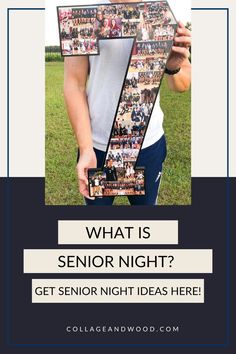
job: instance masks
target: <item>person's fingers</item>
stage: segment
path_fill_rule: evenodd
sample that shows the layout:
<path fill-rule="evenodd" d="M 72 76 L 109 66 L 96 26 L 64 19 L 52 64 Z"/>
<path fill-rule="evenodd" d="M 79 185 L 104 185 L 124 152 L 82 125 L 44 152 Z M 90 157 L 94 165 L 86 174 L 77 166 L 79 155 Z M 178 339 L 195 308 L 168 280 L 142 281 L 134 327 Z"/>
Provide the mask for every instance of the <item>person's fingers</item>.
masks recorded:
<path fill-rule="evenodd" d="M 83 181 L 87 186 L 88 184 L 87 169 L 84 168 L 78 165 L 77 164 L 77 169 L 78 179 Z"/>
<path fill-rule="evenodd" d="M 182 21 L 178 21 L 178 27 L 181 28 L 185 28 L 185 26 Z"/>
<path fill-rule="evenodd" d="M 88 190 L 87 186 L 84 182 L 83 180 L 79 180 L 79 189 L 80 193 L 84 196 L 87 196 L 88 192 Z"/>
<path fill-rule="evenodd" d="M 191 39 L 190 37 L 182 36 L 181 37 L 177 37 L 174 39 L 175 43 L 176 43 L 180 46 L 190 47 L 191 45 Z"/>
<path fill-rule="evenodd" d="M 178 36 L 184 36 L 191 37 L 191 31 L 184 27 L 185 28 L 179 27 L 178 26 L 177 32 Z"/>
<path fill-rule="evenodd" d="M 87 171 L 86 169 L 82 168 L 78 165 L 77 166 L 77 170 L 79 186 L 79 190 L 82 195 L 88 199 L 94 200 L 95 198 L 89 196 L 88 184 Z"/>
<path fill-rule="evenodd" d="M 173 46 L 172 49 L 173 52 L 180 54 L 184 57 L 186 58 L 190 58 L 189 57 L 190 54 L 188 49 L 183 47 L 175 46 Z"/>
<path fill-rule="evenodd" d="M 94 200 L 95 198 L 89 196 L 88 186 L 86 184 L 83 180 L 79 179 L 79 190 L 82 195 L 88 199 Z"/>

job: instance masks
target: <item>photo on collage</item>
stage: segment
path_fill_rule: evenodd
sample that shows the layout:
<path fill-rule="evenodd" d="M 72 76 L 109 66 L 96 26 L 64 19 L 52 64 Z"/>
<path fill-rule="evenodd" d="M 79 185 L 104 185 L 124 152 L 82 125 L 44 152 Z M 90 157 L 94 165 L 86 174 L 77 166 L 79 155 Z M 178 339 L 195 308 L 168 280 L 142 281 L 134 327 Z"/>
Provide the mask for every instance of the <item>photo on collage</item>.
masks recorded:
<path fill-rule="evenodd" d="M 131 162 L 126 162 L 124 169 L 120 170 L 120 175 L 119 172 L 119 168 L 113 167 L 112 160 L 108 160 L 106 166 L 104 170 L 98 169 L 90 169 L 88 178 L 89 180 L 89 193 L 90 197 L 120 196 L 128 195 L 132 195 L 136 196 L 140 195 L 145 195 L 145 170 L 141 167 L 134 170 L 134 168 Z"/>
<path fill-rule="evenodd" d="M 96 19 L 96 31 L 95 29 L 96 35 L 100 38 L 111 38 L 122 37 L 122 20 L 121 16 L 118 15 L 116 6 L 109 5 L 107 6 L 99 6 L 98 9 Z"/>
<path fill-rule="evenodd" d="M 95 34 L 95 25 L 96 21 L 97 7 L 92 7 L 88 8 L 78 7 L 80 8 L 73 7 L 75 8 L 58 8 L 58 14 L 62 55 L 66 56 L 77 55 L 89 55 L 98 54 L 98 45 L 97 38 Z"/>

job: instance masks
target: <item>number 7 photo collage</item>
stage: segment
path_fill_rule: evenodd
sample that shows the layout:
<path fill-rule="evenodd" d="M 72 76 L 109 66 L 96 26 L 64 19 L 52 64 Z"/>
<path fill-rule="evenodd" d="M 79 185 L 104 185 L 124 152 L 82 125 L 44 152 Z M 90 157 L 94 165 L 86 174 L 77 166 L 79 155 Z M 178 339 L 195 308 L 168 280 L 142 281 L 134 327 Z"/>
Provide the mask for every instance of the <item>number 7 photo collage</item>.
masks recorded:
<path fill-rule="evenodd" d="M 172 46 L 177 24 L 166 1 L 153 2 L 104 5 L 99 5 L 96 9 L 92 7 L 79 9 L 73 8 L 67 14 L 71 19 L 73 24 L 77 16 L 78 27 L 64 30 L 62 40 L 62 52 L 63 50 L 63 42 L 71 41 L 64 55 L 86 55 L 99 54 L 99 48 L 98 39 L 105 39 L 131 37 L 135 37 L 130 61 L 113 125 L 104 163 L 103 170 L 94 169 L 89 171 L 89 178 L 90 196 L 95 197 L 123 195 L 145 195 L 145 169 L 136 169 L 136 163 L 145 135 L 162 79 L 169 54 Z M 64 16 L 59 12 L 59 18 Z"/>

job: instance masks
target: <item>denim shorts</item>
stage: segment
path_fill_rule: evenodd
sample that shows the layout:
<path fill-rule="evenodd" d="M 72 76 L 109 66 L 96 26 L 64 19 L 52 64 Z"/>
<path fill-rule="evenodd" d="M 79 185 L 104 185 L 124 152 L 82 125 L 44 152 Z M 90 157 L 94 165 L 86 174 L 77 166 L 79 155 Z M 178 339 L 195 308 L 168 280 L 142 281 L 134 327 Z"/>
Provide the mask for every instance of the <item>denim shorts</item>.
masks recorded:
<path fill-rule="evenodd" d="M 150 146 L 141 150 L 137 162 L 137 167 L 145 167 L 145 196 L 127 196 L 129 201 L 131 205 L 157 205 L 158 194 L 162 173 L 163 162 L 164 162 L 167 154 L 166 141 L 164 134 L 157 142 Z M 112 205 L 115 197 L 105 197 L 101 198 L 97 198 L 94 200 L 92 200 L 85 198 L 86 205 Z M 94 148 L 96 154 L 97 160 L 97 167 L 102 169 L 105 157 L 105 152 L 98 150 Z M 78 160 L 79 158 L 79 150 L 78 152 Z"/>

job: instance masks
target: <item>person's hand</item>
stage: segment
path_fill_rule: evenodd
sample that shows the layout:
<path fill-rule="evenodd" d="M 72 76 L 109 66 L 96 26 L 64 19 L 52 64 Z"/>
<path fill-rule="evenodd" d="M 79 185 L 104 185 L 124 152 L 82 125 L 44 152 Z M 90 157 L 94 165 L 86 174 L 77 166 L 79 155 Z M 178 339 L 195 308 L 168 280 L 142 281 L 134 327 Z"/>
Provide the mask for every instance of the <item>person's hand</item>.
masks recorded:
<path fill-rule="evenodd" d="M 79 190 L 82 195 L 87 198 L 93 200 L 96 199 L 89 196 L 88 183 L 88 179 L 87 175 L 89 167 L 90 168 L 96 168 L 97 166 L 97 161 L 95 153 L 93 149 L 87 149 L 89 150 L 80 151 L 80 156 L 79 161 L 77 165 L 77 170 L 79 185 Z"/>
<path fill-rule="evenodd" d="M 182 64 L 190 57 L 189 49 L 191 46 L 191 31 L 190 31 L 186 28 L 182 22 L 178 22 L 178 28 L 174 40 L 174 44 L 166 66 L 168 70 L 175 70 L 181 68 Z"/>

